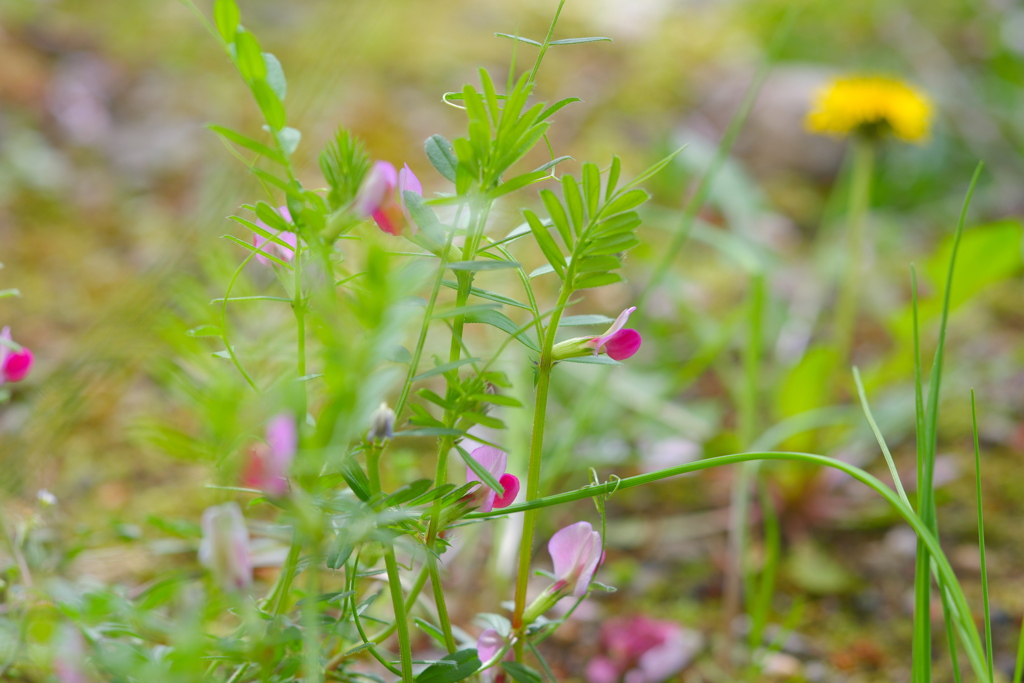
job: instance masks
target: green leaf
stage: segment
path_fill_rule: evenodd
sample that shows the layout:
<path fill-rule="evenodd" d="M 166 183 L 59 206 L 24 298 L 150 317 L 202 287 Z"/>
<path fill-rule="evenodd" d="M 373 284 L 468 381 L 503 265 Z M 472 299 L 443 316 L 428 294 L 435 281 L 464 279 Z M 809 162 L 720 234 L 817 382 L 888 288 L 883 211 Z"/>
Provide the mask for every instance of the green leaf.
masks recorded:
<path fill-rule="evenodd" d="M 576 271 L 578 274 L 589 273 L 608 272 L 619 268 L 621 264 L 618 258 L 612 255 L 605 255 L 595 256 L 589 255 L 580 259 L 576 264 Z"/>
<path fill-rule="evenodd" d="M 599 325 L 609 325 L 615 320 L 603 315 L 576 315 L 564 317 L 560 320 L 559 327 Z"/>
<path fill-rule="evenodd" d="M 384 503 L 384 507 L 392 507 L 401 505 L 409 501 L 417 498 L 429 491 L 433 483 L 432 479 L 420 479 L 401 487 L 386 497 Z"/>
<path fill-rule="evenodd" d="M 524 37 L 505 33 L 495 33 L 494 35 L 497 37 L 502 37 L 525 43 L 536 47 L 540 47 L 543 45 L 541 43 Z"/>
<path fill-rule="evenodd" d="M 500 304 L 473 304 L 440 311 L 434 313 L 431 319 L 442 319 L 451 318 L 459 316 L 468 316 L 487 311 L 499 308 Z"/>
<path fill-rule="evenodd" d="M 520 264 L 517 262 L 497 259 L 499 260 L 456 261 L 447 264 L 448 268 L 459 271 L 482 271 L 512 268 L 519 268 Z"/>
<path fill-rule="evenodd" d="M 403 194 L 406 207 L 415 223 L 431 241 L 440 244 L 444 242 L 444 228 L 433 211 L 420 194 L 407 190 Z"/>
<path fill-rule="evenodd" d="M 613 156 L 612 161 L 610 166 L 606 183 L 605 198 L 606 203 L 612 198 L 621 172 L 621 159 L 617 156 Z"/>
<path fill-rule="evenodd" d="M 613 42 L 611 38 L 607 37 L 583 37 L 581 38 L 573 38 L 556 40 L 549 43 L 550 46 L 559 45 L 565 45 L 576 44 L 605 41 L 609 42 Z"/>
<path fill-rule="evenodd" d="M 592 219 L 596 218 L 601 197 L 601 189 L 600 172 L 597 166 L 592 163 L 588 162 L 583 165 L 582 171 L 583 181 L 583 190 L 588 216 Z"/>
<path fill-rule="evenodd" d="M 638 213 L 634 211 L 630 211 L 625 213 L 620 213 L 599 223 L 591 229 L 588 234 L 592 237 L 601 236 L 609 236 L 621 233 L 630 232 L 637 228 L 642 223 Z"/>
<path fill-rule="evenodd" d="M 591 273 L 576 278 L 573 284 L 575 289 L 581 289 L 594 288 L 616 283 L 622 280 L 621 276 L 616 273 Z"/>
<path fill-rule="evenodd" d="M 542 121 L 548 118 L 566 106 L 573 103 L 583 101 L 579 98 L 575 97 L 569 97 L 571 98 L 566 98 L 555 103 L 543 111 L 538 118 L 538 121 Z"/>
<path fill-rule="evenodd" d="M 830 378 L 839 361 L 835 349 L 822 346 L 816 346 L 809 349 L 798 363 L 789 370 L 779 387 L 773 402 L 778 420 L 790 417 L 827 405 L 830 393 Z M 803 450 L 811 447 L 813 440 L 811 434 L 805 433 L 790 438 L 783 446 L 788 450 Z"/>
<path fill-rule="evenodd" d="M 266 145 L 233 130 L 217 125 L 210 124 L 208 128 L 229 141 L 267 158 L 279 164 L 284 164 L 285 162 L 281 154 Z"/>
<path fill-rule="evenodd" d="M 282 65 L 276 56 L 271 53 L 264 52 L 262 55 L 265 65 L 265 80 L 280 100 L 284 102 L 287 92 L 287 83 Z"/>
<path fill-rule="evenodd" d="M 446 663 L 436 663 L 432 664 L 422 671 L 415 679 L 416 683 L 455 683 L 471 676 L 481 665 L 476 649 L 465 649 L 452 654 L 447 655 L 440 660 Z"/>
<path fill-rule="evenodd" d="M 490 199 L 495 199 L 527 186 L 541 181 L 549 177 L 547 170 L 543 169 L 520 175 L 515 177 L 493 189 L 489 194 Z"/>
<path fill-rule="evenodd" d="M 252 243 L 244 241 L 232 235 L 223 235 L 222 237 L 231 241 L 243 247 L 249 251 L 254 252 L 285 268 L 292 269 L 291 264 L 287 263 L 276 256 L 255 247 Z"/>
<path fill-rule="evenodd" d="M 369 480 L 367 475 L 352 456 L 348 454 L 345 458 L 341 469 L 341 473 L 346 482 L 355 495 L 364 502 L 369 500 L 371 496 L 369 488 Z"/>
<path fill-rule="evenodd" d="M 564 278 L 566 263 L 564 258 L 554 241 L 550 235 L 548 229 L 532 211 L 524 210 L 523 212 L 528 222 L 536 240 L 546 258 L 558 274 L 560 278 Z"/>
<path fill-rule="evenodd" d="M 265 202 L 259 201 L 253 208 L 258 218 L 271 227 L 279 231 L 292 231 L 292 227 L 277 210 Z"/>
<path fill-rule="evenodd" d="M 685 145 L 654 164 L 627 184 L 622 190 L 625 191 L 636 187 L 655 175 L 668 165 L 675 157 L 685 149 Z"/>
<path fill-rule="evenodd" d="M 302 136 L 300 131 L 291 127 L 285 127 L 279 131 L 278 136 L 284 155 L 289 156 L 293 154 L 299 145 Z"/>
<path fill-rule="evenodd" d="M 549 264 L 545 264 L 531 271 L 528 276 L 531 280 L 539 276 L 554 272 L 554 268 Z"/>
<path fill-rule="evenodd" d="M 21 293 L 19 289 L 15 288 L 10 288 L 8 289 L 0 290 L 0 298 L 13 297 L 20 297 Z"/>
<path fill-rule="evenodd" d="M 471 286 L 470 293 L 475 296 L 511 306 L 527 310 L 532 310 L 529 305 L 523 303 L 504 295 Z M 450 289 L 458 290 L 458 282 L 447 280 L 443 280 L 442 285 Z"/>
<path fill-rule="evenodd" d="M 474 400 L 480 402 L 510 407 L 523 407 L 522 403 L 513 397 L 500 394 L 492 394 L 487 393 L 483 394 L 473 394 L 469 396 L 469 400 Z"/>
<path fill-rule="evenodd" d="M 574 158 L 570 156 L 566 155 L 564 156 L 558 157 L 544 164 L 533 171 L 534 172 L 539 172 L 546 171 L 558 164 L 564 161 L 571 160 Z"/>
<path fill-rule="evenodd" d="M 440 135 L 432 135 L 425 143 L 425 151 L 429 161 L 440 174 L 451 182 L 455 183 L 458 160 L 451 142 Z"/>
<path fill-rule="evenodd" d="M 240 19 L 240 13 L 235 0 L 216 0 L 214 7 L 214 16 L 216 25 L 219 33 L 226 43 L 230 44 L 234 43 L 237 30 Z"/>
<path fill-rule="evenodd" d="M 585 254 L 595 256 L 613 254 L 619 254 L 632 248 L 640 243 L 639 239 L 633 234 L 627 234 L 593 241 L 587 248 Z"/>
<path fill-rule="evenodd" d="M 275 234 L 263 228 L 252 222 L 237 216 L 231 216 L 228 218 L 242 225 L 253 232 L 278 245 L 294 251 L 294 247 L 281 239 Z M 285 300 L 291 301 L 289 298 Z"/>
<path fill-rule="evenodd" d="M 223 332 L 220 327 L 212 325 L 202 325 L 197 327 L 190 329 L 185 332 L 186 336 L 195 338 L 200 337 L 210 337 L 223 338 Z"/>
<path fill-rule="evenodd" d="M 547 211 L 559 233 L 568 251 L 572 251 L 574 246 L 574 242 L 572 234 L 572 230 L 564 208 L 554 193 L 548 189 L 543 189 L 539 193 Z"/>
<path fill-rule="evenodd" d="M 507 428 L 505 424 L 499 419 L 480 413 L 472 411 L 463 411 L 460 417 L 470 423 L 477 424 L 493 429 L 501 430 Z"/>
<path fill-rule="evenodd" d="M 584 204 L 577 181 L 571 176 L 567 174 L 562 176 L 562 192 L 577 236 L 582 232 L 585 226 Z"/>
<path fill-rule="evenodd" d="M 457 450 L 466 464 L 480 479 L 481 483 L 496 492 L 500 496 L 504 495 L 504 489 L 496 478 L 480 463 L 467 452 L 463 447 L 456 445 Z"/>
<path fill-rule="evenodd" d="M 237 65 L 243 78 L 251 85 L 258 81 L 266 79 L 267 74 L 266 65 L 257 40 L 252 33 L 244 31 L 235 35 L 235 40 L 237 59 Z"/>
<path fill-rule="evenodd" d="M 285 127 L 286 117 L 283 105 L 277 95 L 270 87 L 265 80 L 260 79 L 252 82 L 250 86 L 257 103 L 269 126 L 275 131 L 279 131 Z"/>
<path fill-rule="evenodd" d="M 480 361 L 480 358 L 472 357 L 474 358 L 466 358 L 444 364 L 413 377 L 413 381 L 417 381 L 449 372 L 462 366 Z"/>
<path fill-rule="evenodd" d="M 501 667 L 517 683 L 541 683 L 542 679 L 539 673 L 527 666 L 518 662 L 512 661 L 506 661 L 501 663 Z"/>
<path fill-rule="evenodd" d="M 482 311 L 466 316 L 466 323 L 478 323 L 490 325 L 502 330 L 533 351 L 540 353 L 539 345 L 529 336 L 528 331 L 533 324 L 532 322 L 525 326 L 519 326 L 506 316 L 498 311 Z"/>
<path fill-rule="evenodd" d="M 648 193 L 641 189 L 633 189 L 620 195 L 601 209 L 599 216 L 612 216 L 629 211 L 639 206 L 647 201 L 651 197 Z"/>

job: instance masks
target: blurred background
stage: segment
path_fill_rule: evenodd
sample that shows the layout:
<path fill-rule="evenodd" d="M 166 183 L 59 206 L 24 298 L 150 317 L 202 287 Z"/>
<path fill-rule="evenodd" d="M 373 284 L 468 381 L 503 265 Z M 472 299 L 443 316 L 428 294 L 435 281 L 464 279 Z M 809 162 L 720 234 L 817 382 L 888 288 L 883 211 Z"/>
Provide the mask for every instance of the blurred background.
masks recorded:
<path fill-rule="evenodd" d="M 627 268 L 629 282 L 588 298 L 587 311 L 615 316 L 645 282 L 696 183 L 787 16 L 799 4 L 756 104 L 675 268 L 634 322 L 646 339 L 637 363 L 613 376 L 599 400 L 587 398 L 585 373 L 567 372 L 555 389 L 571 432 L 552 438 L 557 473 L 581 486 L 589 466 L 623 475 L 750 447 L 737 433 L 734 383 L 744 336 L 741 319 L 753 272 L 764 276 L 768 292 L 757 432 L 830 400 L 797 370 L 830 307 L 845 207 L 845 141 L 806 134 L 802 122 L 815 92 L 837 73 L 880 73 L 903 78 L 931 96 L 937 109 L 931 138 L 921 145 L 887 144 L 880 159 L 870 224 L 875 242 L 855 352 L 878 417 L 902 468 L 913 472 L 913 407 L 909 337 L 909 263 L 919 267 L 926 359 L 930 354 L 950 238 L 974 164 L 987 163 L 968 225 L 979 227 L 962 257 L 951 329 L 942 442 L 940 515 L 951 560 L 974 590 L 977 570 L 968 390 L 979 392 L 998 665 L 1012 667 L 1014 630 L 1024 612 L 1022 503 L 1018 484 L 1024 452 L 1024 320 L 1020 222 L 1024 209 L 1024 8 L 1011 0 L 866 0 L 848 3 L 772 0 L 568 0 L 556 37 L 607 36 L 615 41 L 552 48 L 540 72 L 540 99 L 582 98 L 557 116 L 550 135 L 555 153 L 604 164 L 616 153 L 634 175 L 675 147 L 688 145 L 674 164 L 648 185 L 656 197 Z M 234 231 L 225 218 L 260 189 L 205 124 L 219 123 L 254 135 L 260 116 L 218 45 L 187 6 L 172 0 L 2 0 L 0 21 L 0 288 L 17 287 L 23 296 L 0 300 L 0 323 L 35 354 L 36 368 L 0 409 L 0 488 L 28 511 L 42 487 L 58 496 L 57 513 L 76 530 L 77 571 L 129 583 L 155 572 L 152 554 L 130 550 L 141 535 L 159 535 L 160 520 L 198 517 L 210 471 L 194 442 L 202 428 L 176 359 L 201 347 L 183 333 L 213 316 L 208 304 L 242 256 L 219 236 Z M 464 117 L 441 97 L 477 79 L 478 65 L 504 75 L 512 58 L 531 63 L 534 49 L 493 35 L 497 31 L 541 39 L 557 3 L 552 0 L 305 0 L 241 2 L 243 22 L 285 66 L 290 122 L 304 133 L 297 157 L 306 186 L 321 187 L 315 156 L 340 124 L 364 138 L 372 157 L 411 165 L 429 192 L 447 189 L 421 151 L 428 135 L 459 136 Z M 782 679 L 893 680 L 909 669 L 913 534 L 847 481 L 782 471 L 772 480 L 781 515 L 785 550 L 777 609 L 801 614 L 774 666 Z M 606 615 L 640 612 L 677 620 L 708 637 L 718 628 L 732 472 L 718 471 L 617 495 L 611 503 L 605 581 L 621 587 L 556 636 L 574 647 L 561 663 L 570 675 L 596 646 L 596 626 Z M 873 437 L 859 424 L 835 446 L 837 456 L 884 471 Z M 496 220 L 501 235 L 519 222 L 511 205 Z M 859 416 L 851 386 L 842 404 Z M 791 437 L 772 446 L 814 447 Z"/>

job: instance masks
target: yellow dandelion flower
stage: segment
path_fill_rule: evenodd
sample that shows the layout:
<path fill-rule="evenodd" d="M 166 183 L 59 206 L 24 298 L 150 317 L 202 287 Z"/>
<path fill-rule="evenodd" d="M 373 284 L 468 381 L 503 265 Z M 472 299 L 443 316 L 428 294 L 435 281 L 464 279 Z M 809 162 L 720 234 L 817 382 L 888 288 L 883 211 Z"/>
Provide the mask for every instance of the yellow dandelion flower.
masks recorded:
<path fill-rule="evenodd" d="M 923 93 L 896 79 L 878 76 L 853 76 L 838 78 L 818 92 L 813 106 L 804 123 L 810 132 L 842 136 L 854 133 L 877 137 L 891 131 L 897 138 L 910 142 L 919 142 L 927 138 L 933 109 L 931 101 Z"/>

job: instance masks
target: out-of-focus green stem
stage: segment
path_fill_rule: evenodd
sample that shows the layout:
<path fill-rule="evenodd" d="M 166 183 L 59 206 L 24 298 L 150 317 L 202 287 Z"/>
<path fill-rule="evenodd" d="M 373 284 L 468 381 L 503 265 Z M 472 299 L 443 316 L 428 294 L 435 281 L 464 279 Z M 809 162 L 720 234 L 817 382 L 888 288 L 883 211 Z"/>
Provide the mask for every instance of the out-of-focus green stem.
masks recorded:
<path fill-rule="evenodd" d="M 440 498 L 433 503 L 427 537 L 427 566 L 430 577 L 439 620 L 446 646 L 450 653 L 454 653 L 457 647 L 446 604 L 440 572 L 436 557 L 431 552 L 440 531 L 440 521 L 443 505 Z M 477 204 L 478 199 L 471 197 L 469 201 L 471 214 L 469 230 L 462 252 L 462 261 L 473 261 L 486 225 L 491 203 Z M 447 435 L 439 440 L 435 478 L 435 486 L 440 486 L 447 482 L 447 467 L 449 453 L 456 441 L 453 436 Z M 452 322 L 452 335 L 448 362 L 457 362 L 461 356 L 465 315 L 457 315 Z M 460 308 L 466 305 L 472 288 L 473 271 L 459 271 L 457 275 L 458 285 L 455 306 Z M 453 427 L 459 416 L 451 409 L 445 411 L 444 422 L 446 426 Z M 455 386 L 449 381 L 447 395 L 449 402 L 455 399 Z"/>
<path fill-rule="evenodd" d="M 860 291 L 863 282 L 864 256 L 867 241 L 866 220 L 870 205 L 871 185 L 875 161 L 876 143 L 867 137 L 860 136 L 854 138 L 852 150 L 853 157 L 846 239 L 846 258 L 844 275 L 837 303 L 834 333 L 837 354 L 836 358 L 841 367 L 850 364 Z"/>

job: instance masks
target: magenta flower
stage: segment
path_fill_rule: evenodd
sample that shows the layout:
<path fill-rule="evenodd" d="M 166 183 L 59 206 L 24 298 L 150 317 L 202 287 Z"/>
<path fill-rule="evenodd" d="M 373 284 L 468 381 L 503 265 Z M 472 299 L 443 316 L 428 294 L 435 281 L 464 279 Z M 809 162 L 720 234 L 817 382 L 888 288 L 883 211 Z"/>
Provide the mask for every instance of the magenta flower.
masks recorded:
<path fill-rule="evenodd" d="M 553 562 L 556 581 L 553 588 L 556 592 L 566 591 L 577 597 L 583 596 L 587 591 L 591 580 L 602 558 L 602 542 L 600 533 L 594 530 L 590 524 L 584 521 L 565 527 L 554 534 L 548 544 L 548 549 Z"/>
<path fill-rule="evenodd" d="M 287 261 L 293 260 L 297 246 L 297 237 L 294 232 L 286 231 L 281 231 L 276 233 L 277 238 L 290 245 L 290 249 L 258 234 L 253 234 L 253 242 L 255 247 L 282 260 Z M 291 222 L 291 214 L 286 206 L 281 206 L 276 210 L 286 221 Z M 273 262 L 262 254 L 256 253 L 255 258 L 261 265 L 269 265 Z M 257 219 L 253 222 L 269 232 L 274 232 L 264 221 Z"/>
<path fill-rule="evenodd" d="M 621 312 L 608 330 L 602 335 L 594 338 L 586 344 L 594 349 L 594 355 L 599 355 L 602 351 L 615 360 L 622 360 L 630 358 L 638 351 L 642 343 L 642 336 L 635 329 L 623 329 L 631 313 L 635 311 L 637 307 L 631 307 Z"/>
<path fill-rule="evenodd" d="M 353 212 L 361 218 L 372 217 L 382 231 L 392 235 L 400 235 L 404 225 L 409 224 L 412 232 L 416 233 L 416 224 L 410 220 L 403 195 L 406 190 L 422 195 L 422 185 L 406 163 L 400 172 L 388 161 L 377 161 L 371 168 L 358 191 L 353 204 Z"/>
<path fill-rule="evenodd" d="M 271 419 L 266 430 L 266 445 L 260 445 L 249 449 L 246 463 L 242 476 L 242 480 L 245 486 L 258 489 L 272 497 L 280 497 L 288 493 L 288 484 L 287 473 L 297 449 L 297 433 L 295 421 L 292 416 L 282 413 Z"/>
<path fill-rule="evenodd" d="M 511 505 L 520 489 L 520 483 L 517 477 L 505 472 L 507 464 L 507 454 L 496 448 L 488 446 L 483 446 L 474 450 L 469 456 L 475 460 L 498 481 L 504 490 L 504 494 L 498 498 L 497 492 L 483 484 L 472 494 L 480 500 L 478 511 L 483 512 L 489 512 L 495 508 L 503 508 Z M 467 466 L 466 478 L 467 483 L 481 481 L 474 471 Z"/>
<path fill-rule="evenodd" d="M 699 644 L 694 634 L 671 621 L 657 620 L 642 616 L 627 618 L 614 618 L 605 622 L 601 631 L 602 654 L 593 658 L 587 665 L 586 676 L 590 683 L 660 683 L 677 673 L 690 662 Z"/>
<path fill-rule="evenodd" d="M 4 327 L 0 332 L 0 385 L 6 382 L 19 382 L 27 376 L 32 366 L 34 358 L 32 353 L 29 349 L 16 345 L 12 340 L 9 327 Z"/>
<path fill-rule="evenodd" d="M 230 502 L 207 508 L 202 515 L 202 526 L 203 534 L 198 553 L 200 563 L 209 568 L 218 584 L 226 591 L 240 590 L 250 586 L 252 579 L 252 565 L 249 547 L 249 536 L 241 510 L 237 503 Z"/>

